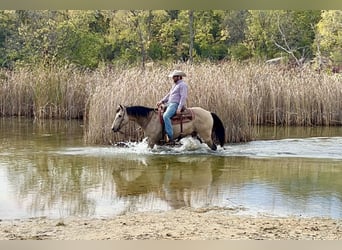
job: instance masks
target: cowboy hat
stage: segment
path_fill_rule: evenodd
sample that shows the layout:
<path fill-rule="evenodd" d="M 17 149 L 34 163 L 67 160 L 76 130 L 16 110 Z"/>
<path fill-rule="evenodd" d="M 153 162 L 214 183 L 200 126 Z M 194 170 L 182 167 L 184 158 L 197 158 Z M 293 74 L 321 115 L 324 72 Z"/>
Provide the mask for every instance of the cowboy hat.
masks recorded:
<path fill-rule="evenodd" d="M 175 70 L 169 74 L 168 77 L 179 76 L 184 76 L 185 78 L 186 75 L 183 71 L 179 70 Z"/>

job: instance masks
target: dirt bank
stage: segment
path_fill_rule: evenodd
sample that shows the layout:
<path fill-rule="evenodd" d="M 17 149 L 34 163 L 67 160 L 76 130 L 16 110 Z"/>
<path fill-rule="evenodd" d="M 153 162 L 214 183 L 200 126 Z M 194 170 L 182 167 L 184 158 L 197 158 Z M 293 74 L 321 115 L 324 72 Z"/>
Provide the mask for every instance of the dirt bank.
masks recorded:
<path fill-rule="evenodd" d="M 126 240 L 137 239 L 174 239 L 178 240 L 193 239 L 213 239 L 311 239 L 317 239 L 321 240 L 334 239 L 342 239 L 342 220 L 338 220 L 319 218 L 275 217 L 271 217 L 263 215 L 255 217 L 237 215 L 235 211 L 214 208 L 212 209 L 184 209 L 162 212 L 131 213 L 110 218 L 77 218 L 77 217 L 58 219 L 36 218 L 21 220 L 0 220 L 0 240 L 19 239 L 56 239 L 60 240 L 91 239 L 101 240 L 114 239 Z"/>

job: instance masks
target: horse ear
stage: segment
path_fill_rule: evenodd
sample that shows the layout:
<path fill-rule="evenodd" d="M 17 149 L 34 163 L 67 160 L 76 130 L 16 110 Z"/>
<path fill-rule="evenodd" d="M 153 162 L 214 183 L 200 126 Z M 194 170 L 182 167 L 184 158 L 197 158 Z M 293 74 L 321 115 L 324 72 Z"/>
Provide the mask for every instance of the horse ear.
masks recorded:
<path fill-rule="evenodd" d="M 123 110 L 123 107 L 120 103 L 117 108 L 116 113 L 120 111 L 121 110 Z"/>

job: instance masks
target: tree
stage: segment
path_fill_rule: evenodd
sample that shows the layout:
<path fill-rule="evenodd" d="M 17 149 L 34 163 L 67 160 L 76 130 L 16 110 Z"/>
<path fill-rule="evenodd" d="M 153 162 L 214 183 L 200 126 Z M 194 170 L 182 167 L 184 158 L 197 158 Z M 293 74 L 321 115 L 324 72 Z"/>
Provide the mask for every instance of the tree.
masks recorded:
<path fill-rule="evenodd" d="M 275 45 L 279 48 L 287 53 L 295 62 L 297 66 L 301 67 L 307 58 L 312 58 L 313 54 L 312 49 L 312 45 L 314 41 L 315 35 L 315 31 L 313 28 L 317 23 L 319 19 L 320 15 L 319 11 L 287 11 L 285 16 L 283 15 L 279 15 L 277 20 L 278 30 L 280 34 L 280 39 L 278 38 L 279 41 L 275 41 Z"/>
<path fill-rule="evenodd" d="M 245 33 L 247 29 L 247 18 L 248 18 L 250 14 L 248 10 L 227 10 L 225 11 L 224 11 L 222 23 L 223 28 L 222 32 L 223 32 L 225 36 L 226 44 L 229 46 L 235 45 L 244 41 L 246 36 L 245 37 Z"/>
<path fill-rule="evenodd" d="M 221 24 L 223 23 L 224 11 L 220 10 L 211 10 L 207 11 L 195 11 L 196 16 L 195 29 L 195 42 L 196 54 L 201 58 L 213 60 L 220 60 L 226 57 L 228 51 L 227 48 L 226 41 L 227 37 L 224 31 L 225 27 Z"/>
<path fill-rule="evenodd" d="M 279 56 L 285 52 L 290 55 L 290 57 L 297 59 L 297 63 L 300 58 L 308 58 L 312 57 L 312 44 L 314 39 L 315 33 L 312 28 L 319 20 L 319 11 L 297 11 L 283 10 L 261 11 L 250 11 L 250 15 L 248 19 L 247 43 L 254 56 L 265 58 L 271 58 Z"/>
<path fill-rule="evenodd" d="M 274 15 L 272 11 L 258 10 L 251 10 L 247 19 L 246 42 L 247 48 L 249 49 L 252 56 L 260 58 L 271 58 L 278 52 L 274 45 L 273 38 L 277 32 L 277 28 Z"/>
<path fill-rule="evenodd" d="M 59 11 L 46 11 L 20 10 L 13 12 L 13 14 L 15 20 L 16 32 L 12 34 L 13 41 L 8 46 L 8 51 L 12 51 L 12 58 L 17 63 L 31 64 L 42 63 L 53 60 L 53 59 L 57 53 L 57 37 L 56 28 L 59 15 Z"/>
<path fill-rule="evenodd" d="M 166 12 L 161 10 L 133 10 L 127 11 L 121 10 L 116 13 L 112 21 L 111 38 L 114 45 L 118 48 L 120 53 L 117 54 L 117 59 L 131 63 L 135 62 L 139 59 L 143 68 L 144 68 L 146 61 L 150 59 L 162 59 L 162 45 L 160 42 L 160 30 L 163 30 L 162 25 L 168 21 Z"/>
<path fill-rule="evenodd" d="M 194 39 L 194 12 L 193 10 L 189 10 L 189 35 L 190 39 L 189 54 L 189 62 L 192 63 L 193 61 L 193 55 Z"/>
<path fill-rule="evenodd" d="M 0 67 L 6 67 L 8 68 L 12 67 L 13 61 L 13 54 L 15 51 L 13 47 L 13 50 L 11 49 L 13 41 L 15 40 L 15 36 L 16 30 L 14 17 L 12 12 L 7 11 L 0 11 Z"/>
<path fill-rule="evenodd" d="M 172 16 L 168 16 L 168 21 L 163 23 L 162 23 L 159 34 L 159 40 L 162 45 L 163 43 L 163 50 L 164 58 L 167 58 L 179 61 L 187 61 L 189 57 L 189 46 L 190 42 L 189 31 L 189 13 L 185 10 L 180 10 L 182 11 L 170 12 Z"/>
<path fill-rule="evenodd" d="M 114 62 L 131 64 L 138 63 L 143 67 L 148 60 L 176 61 L 211 60 L 215 61 L 227 58 L 242 60 L 250 58 L 267 59 L 281 56 L 293 60 L 299 65 L 306 59 L 311 59 L 315 53 L 316 58 L 328 58 L 332 64 L 340 64 L 342 60 L 341 43 L 341 10 L 327 11 L 259 10 L 209 10 L 205 11 L 183 10 L 66 10 L 59 11 L 37 10 L 18 10 L 16 11 L 0 11 L 0 67 L 13 67 L 23 64 L 73 64 L 86 68 L 96 68 L 101 61 L 105 64 Z"/>
<path fill-rule="evenodd" d="M 342 10 L 326 10 L 321 12 L 321 19 L 317 25 L 317 32 L 315 41 L 316 49 L 316 57 L 321 56 L 326 58 L 330 60 L 333 65 L 341 65 L 342 63 Z"/>
<path fill-rule="evenodd" d="M 102 26 L 97 23 L 98 19 L 98 13 L 95 11 L 68 11 L 68 18 L 58 24 L 57 30 L 58 36 L 58 41 L 57 48 L 58 54 L 56 55 L 57 59 L 65 64 L 69 64 L 71 63 L 86 68 L 93 68 L 97 67 L 101 59 L 101 52 L 104 46 L 104 36 L 107 32 L 107 25 Z"/>

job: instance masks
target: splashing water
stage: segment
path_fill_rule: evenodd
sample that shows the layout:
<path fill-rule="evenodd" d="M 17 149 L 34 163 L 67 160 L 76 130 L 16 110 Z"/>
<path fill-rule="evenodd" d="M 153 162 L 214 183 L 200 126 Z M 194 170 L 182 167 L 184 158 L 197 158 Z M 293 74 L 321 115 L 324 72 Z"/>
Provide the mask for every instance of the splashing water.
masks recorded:
<path fill-rule="evenodd" d="M 165 155 L 169 154 L 202 155 L 200 154 L 222 156 L 241 156 L 255 158 L 294 157 L 303 158 L 342 159 L 341 149 L 342 147 L 342 137 L 318 137 L 294 139 L 270 140 L 262 140 L 236 144 L 227 144 L 223 147 L 218 146 L 216 151 L 211 150 L 207 145 L 191 137 L 187 137 L 180 140 L 180 144 L 175 146 L 156 146 L 152 149 L 149 148 L 146 138 L 140 142 L 121 142 L 120 146 L 67 148 L 58 152 L 59 154 L 101 156 L 117 156 L 124 155 L 125 157 L 137 155 Z"/>

